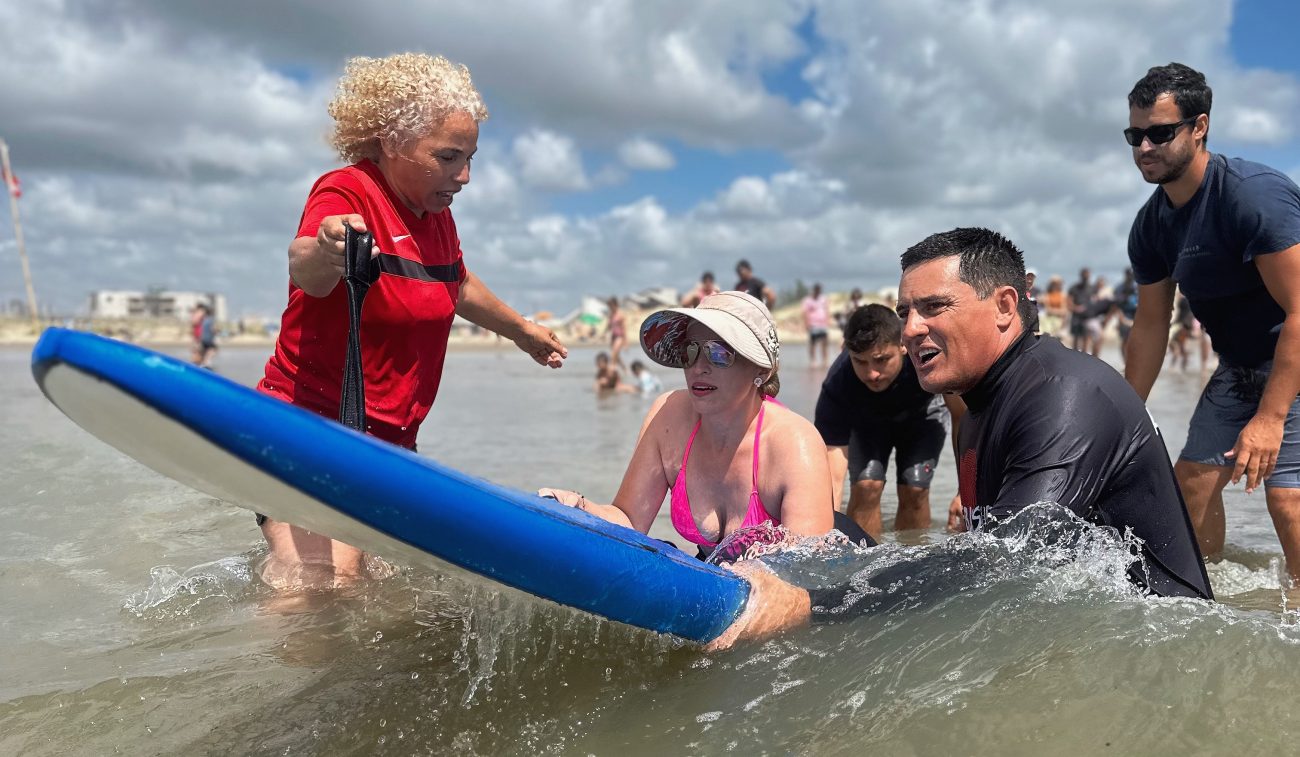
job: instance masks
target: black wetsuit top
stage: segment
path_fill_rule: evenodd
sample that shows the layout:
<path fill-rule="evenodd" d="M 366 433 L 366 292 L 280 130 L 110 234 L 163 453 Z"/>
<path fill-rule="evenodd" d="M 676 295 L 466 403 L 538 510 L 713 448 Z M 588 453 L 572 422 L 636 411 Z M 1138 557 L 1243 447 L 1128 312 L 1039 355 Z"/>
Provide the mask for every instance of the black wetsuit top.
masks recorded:
<path fill-rule="evenodd" d="M 976 386 L 961 396 L 968 409 L 958 432 L 959 482 L 968 528 L 984 529 L 1028 506 L 1041 502 L 1057 502 L 1087 521 L 1131 532 L 1142 540 L 1142 563 L 1129 568 L 1129 580 L 1160 596 L 1213 597 L 1199 548 L 1164 445 L 1141 399 L 1114 369 L 1094 357 L 1069 349 L 1053 338 L 1025 335 L 1008 348 Z M 814 606 L 833 609 L 847 592 L 841 587 L 811 592 Z"/>
<path fill-rule="evenodd" d="M 962 395 L 968 409 L 958 433 L 960 488 L 970 527 L 978 528 L 1039 502 L 1057 502 L 1089 522 L 1131 532 L 1143 541 L 1144 565 L 1130 569 L 1130 579 L 1161 596 L 1213 597 L 1204 564 L 1165 446 L 1141 399 L 1115 370 L 1100 360 L 1067 348 L 1054 339 L 1027 335 L 1012 344 L 973 389 Z"/>

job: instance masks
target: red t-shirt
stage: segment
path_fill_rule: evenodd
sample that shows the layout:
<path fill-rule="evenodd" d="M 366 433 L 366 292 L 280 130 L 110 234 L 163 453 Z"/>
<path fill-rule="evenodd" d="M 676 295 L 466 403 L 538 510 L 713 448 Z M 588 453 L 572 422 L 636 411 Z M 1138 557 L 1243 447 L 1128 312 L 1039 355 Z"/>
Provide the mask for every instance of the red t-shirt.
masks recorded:
<path fill-rule="evenodd" d="M 362 311 L 361 338 L 368 433 L 397 445 L 414 446 L 418 427 L 429 411 L 439 387 L 448 338 L 465 270 L 456 229 L 449 209 L 418 218 L 393 194 L 375 163 L 364 161 L 323 175 L 312 188 L 296 236 L 315 236 L 324 217 L 360 213 L 378 245 L 381 276 L 369 289 Z M 325 298 L 310 297 L 292 282 L 275 349 L 257 389 L 330 418 L 338 418 L 349 322 L 347 286 L 341 280 Z"/>

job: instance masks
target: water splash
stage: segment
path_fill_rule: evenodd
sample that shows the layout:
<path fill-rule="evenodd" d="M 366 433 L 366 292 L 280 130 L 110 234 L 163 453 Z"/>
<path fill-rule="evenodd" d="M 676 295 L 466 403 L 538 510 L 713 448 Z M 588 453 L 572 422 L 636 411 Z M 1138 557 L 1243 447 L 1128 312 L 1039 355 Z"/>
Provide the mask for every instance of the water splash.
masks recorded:
<path fill-rule="evenodd" d="M 197 565 L 181 571 L 170 565 L 156 566 L 150 570 L 151 583 L 147 588 L 133 594 L 124 602 L 123 609 L 139 618 L 172 618 L 189 616 L 201 607 L 215 604 L 225 607 L 233 606 L 254 594 L 257 589 L 254 567 L 256 554 L 248 553 Z"/>

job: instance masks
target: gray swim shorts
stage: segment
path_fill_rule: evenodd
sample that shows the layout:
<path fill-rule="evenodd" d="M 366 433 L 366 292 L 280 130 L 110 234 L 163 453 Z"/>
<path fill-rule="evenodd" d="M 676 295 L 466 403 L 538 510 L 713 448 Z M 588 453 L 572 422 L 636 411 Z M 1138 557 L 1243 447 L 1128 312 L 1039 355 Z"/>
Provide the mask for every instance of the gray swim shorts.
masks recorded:
<path fill-rule="evenodd" d="M 866 429 L 855 429 L 851 435 L 848 452 L 849 474 L 853 483 L 865 481 L 884 481 L 890 453 L 894 452 L 899 484 L 926 489 L 930 487 L 941 452 L 949 441 L 950 418 L 942 397 L 935 395 L 922 414 L 909 414 L 891 419 L 883 419 Z"/>
<path fill-rule="evenodd" d="M 1270 363 L 1255 369 L 1226 365 L 1221 362 L 1210 378 L 1193 413 L 1186 443 L 1180 455 L 1180 459 L 1208 465 L 1227 466 L 1234 464 L 1223 454 L 1233 448 L 1240 432 L 1256 412 L 1269 375 Z M 1266 487 L 1300 488 L 1300 397 L 1291 406 L 1284 424 L 1284 435 L 1274 472 L 1264 483 Z"/>

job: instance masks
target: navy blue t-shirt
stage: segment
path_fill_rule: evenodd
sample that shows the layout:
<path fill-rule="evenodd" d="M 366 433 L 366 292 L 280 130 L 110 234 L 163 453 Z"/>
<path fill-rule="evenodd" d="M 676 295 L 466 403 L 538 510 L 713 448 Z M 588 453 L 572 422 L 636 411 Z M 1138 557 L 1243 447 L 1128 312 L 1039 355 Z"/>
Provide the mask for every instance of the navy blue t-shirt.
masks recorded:
<path fill-rule="evenodd" d="M 872 392 L 854 373 L 849 352 L 845 349 L 832 364 L 824 381 L 816 407 L 814 423 L 827 446 L 848 446 L 853 431 L 868 432 L 880 423 L 904 421 L 914 417 L 924 417 L 935 395 L 921 388 L 911 361 L 905 354 L 902 359 L 904 364 L 894 382 L 882 392 Z"/>
<path fill-rule="evenodd" d="M 1158 187 L 1137 215 L 1129 235 L 1129 257 L 1138 283 L 1146 285 L 1172 278 L 1188 298 L 1194 314 L 1211 338 L 1213 347 L 1227 364 L 1252 368 L 1272 359 L 1285 314 L 1268 292 L 1253 261 L 1256 256 L 1282 251 L 1300 243 L 1300 188 L 1285 175 L 1262 164 L 1211 154 L 1201 188 L 1186 205 L 1176 209 L 1169 205 L 1163 189 Z"/>

